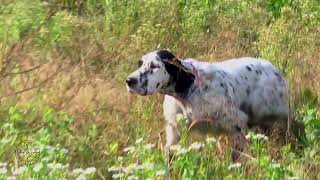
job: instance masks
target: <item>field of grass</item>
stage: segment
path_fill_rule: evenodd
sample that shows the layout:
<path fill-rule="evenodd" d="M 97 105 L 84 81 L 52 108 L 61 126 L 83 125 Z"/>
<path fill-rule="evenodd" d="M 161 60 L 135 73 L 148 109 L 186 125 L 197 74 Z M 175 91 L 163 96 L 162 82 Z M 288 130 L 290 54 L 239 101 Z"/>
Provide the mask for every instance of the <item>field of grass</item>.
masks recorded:
<path fill-rule="evenodd" d="M 0 179 L 210 179 L 320 179 L 320 1 L 314 0 L 148 0 L 0 0 Z M 160 49 L 169 49 L 175 52 L 178 57 L 191 57 L 212 62 L 244 56 L 261 57 L 269 60 L 279 68 L 290 82 L 290 107 L 293 119 L 304 125 L 305 136 L 296 132 L 296 137 L 283 146 L 275 143 L 279 137 L 267 136 L 250 132 L 247 136 L 250 141 L 245 163 L 233 163 L 230 158 L 230 147 L 227 139 L 222 138 L 223 152 L 218 151 L 216 136 L 192 134 L 188 136 L 188 131 L 184 128 L 181 143 L 173 148 L 174 153 L 169 167 L 163 151 L 164 137 L 163 130 L 162 103 L 163 97 L 159 95 L 144 97 L 133 96 L 126 91 L 124 81 L 130 72 L 134 70 L 140 57 L 147 52 Z M 21 148 L 36 150 L 31 158 L 21 160 L 19 153 Z M 30 146 L 22 146 L 25 141 Z"/>

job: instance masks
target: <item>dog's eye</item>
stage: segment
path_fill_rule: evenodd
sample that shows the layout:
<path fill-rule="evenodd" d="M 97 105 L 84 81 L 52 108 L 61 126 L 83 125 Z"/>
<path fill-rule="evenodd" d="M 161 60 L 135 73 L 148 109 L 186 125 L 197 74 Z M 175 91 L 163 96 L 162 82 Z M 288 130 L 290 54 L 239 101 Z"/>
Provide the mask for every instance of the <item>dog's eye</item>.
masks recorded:
<path fill-rule="evenodd" d="M 160 67 L 153 63 L 150 64 L 150 69 L 153 69 L 158 68 Z"/>
<path fill-rule="evenodd" d="M 138 67 L 141 67 L 143 63 L 142 59 L 141 61 L 140 59 L 138 62 Z"/>

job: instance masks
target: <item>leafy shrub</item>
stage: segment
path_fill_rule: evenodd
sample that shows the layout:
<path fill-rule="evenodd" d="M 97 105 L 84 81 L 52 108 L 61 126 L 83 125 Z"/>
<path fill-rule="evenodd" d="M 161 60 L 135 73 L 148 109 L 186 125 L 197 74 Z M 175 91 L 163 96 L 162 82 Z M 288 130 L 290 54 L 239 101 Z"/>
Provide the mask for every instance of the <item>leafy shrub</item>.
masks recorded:
<path fill-rule="evenodd" d="M 7 163 L 0 163 L 0 178 L 30 178 L 32 177 L 38 179 L 46 175 L 50 178 L 62 178 L 84 176 L 90 179 L 95 177 L 96 168 L 91 167 L 73 172 L 74 170 L 70 169 L 69 164 L 71 159 L 70 152 L 71 151 L 62 146 L 69 143 L 73 135 L 71 127 L 72 120 L 69 115 L 62 112 L 55 113 L 52 109 L 47 109 L 43 112 L 42 123 L 43 127 L 39 129 L 31 125 L 38 117 L 38 112 L 31 108 L 25 107 L 19 107 L 11 106 L 6 111 L 8 116 L 1 123 L 1 127 L 0 156 L 2 161 L 7 159 Z M 18 144 L 27 139 L 32 142 L 37 146 L 39 146 L 40 154 L 39 160 L 33 165 L 25 166 L 16 164 L 15 149 L 18 145 Z"/>
<path fill-rule="evenodd" d="M 42 26 L 39 32 L 39 34 L 36 40 L 37 40 L 38 46 L 42 48 L 53 48 L 55 47 L 64 48 L 67 46 L 71 46 L 72 44 L 71 38 L 73 34 L 77 27 L 78 22 L 76 18 L 68 12 L 66 11 L 60 11 L 53 15 L 44 26 Z"/>
<path fill-rule="evenodd" d="M 300 109 L 297 112 L 297 116 L 302 119 L 302 121 L 304 125 L 306 133 L 306 136 L 304 140 L 305 148 L 305 154 L 311 158 L 315 158 L 320 151 L 320 145 L 319 147 L 320 141 L 320 111 L 319 106 L 316 105 L 315 107 L 309 104 L 309 105 L 304 106 Z"/>
<path fill-rule="evenodd" d="M 39 1 L 31 1 L 23 0 L 21 1 L 14 1 L 13 3 L 9 3 L 8 5 L 0 8 L 0 41 L 7 44 L 11 44 L 15 43 L 21 39 L 25 37 L 38 28 L 44 21 L 46 17 L 45 10 L 42 5 Z"/>
<path fill-rule="evenodd" d="M 292 5 L 294 1 L 295 0 L 270 0 L 268 1 L 267 2 L 267 8 L 268 12 L 272 14 L 275 17 L 279 17 L 281 15 L 281 11 L 283 7 Z"/>

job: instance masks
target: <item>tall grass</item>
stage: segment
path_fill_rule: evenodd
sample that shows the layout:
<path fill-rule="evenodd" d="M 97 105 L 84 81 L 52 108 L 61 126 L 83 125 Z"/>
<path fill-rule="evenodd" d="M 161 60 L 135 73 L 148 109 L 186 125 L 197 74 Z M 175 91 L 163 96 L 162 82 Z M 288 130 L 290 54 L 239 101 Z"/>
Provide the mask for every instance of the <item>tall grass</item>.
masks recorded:
<path fill-rule="evenodd" d="M 265 1 L 179 0 L 122 1 L 108 0 L 65 0 L 61 1 L 41 0 L 32 1 L 24 0 L 5 0 L 0 3 L 0 79 L 2 83 L 0 87 L 0 138 L 0 162 L 8 162 L 0 165 L 0 178 L 15 177 L 40 179 L 45 176 L 55 179 L 86 178 L 93 179 L 113 176 L 125 179 L 129 178 L 182 179 L 197 177 L 205 179 L 218 178 L 240 179 L 252 177 L 256 178 L 277 179 L 296 177 L 303 179 L 319 179 L 319 124 L 320 34 L 320 3 L 315 0 L 269 0 Z M 250 56 L 268 59 L 283 71 L 290 83 L 291 106 L 295 119 L 304 124 L 306 135 L 280 148 L 273 142 L 277 137 L 269 137 L 268 141 L 257 139 L 257 134 L 252 134 L 247 163 L 241 165 L 232 163 L 228 157 L 229 150 L 227 142 L 222 153 L 216 148 L 216 142 L 207 143 L 202 136 L 184 137 L 184 141 L 175 150 L 183 152 L 175 155 L 169 168 L 162 150 L 164 144 L 161 96 L 157 95 L 148 98 L 131 96 L 127 93 L 123 83 L 127 75 L 136 68 L 136 61 L 146 52 L 161 48 L 171 49 L 180 57 L 192 57 L 212 62 L 235 57 Z M 41 156 L 37 164 L 24 167 L 19 166 L 14 150 L 25 137 L 40 147 Z M 132 151 L 123 152 L 125 148 L 131 146 Z"/>

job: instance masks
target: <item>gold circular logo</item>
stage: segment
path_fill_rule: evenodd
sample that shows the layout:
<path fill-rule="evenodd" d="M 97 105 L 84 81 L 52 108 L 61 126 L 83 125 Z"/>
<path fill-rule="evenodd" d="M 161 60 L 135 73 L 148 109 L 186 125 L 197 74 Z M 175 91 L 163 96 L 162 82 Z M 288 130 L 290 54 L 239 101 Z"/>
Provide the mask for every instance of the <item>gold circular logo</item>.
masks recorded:
<path fill-rule="evenodd" d="M 18 161 L 20 165 L 32 165 L 34 164 L 39 160 L 40 156 L 40 151 L 39 146 L 38 146 L 30 141 L 31 140 L 28 139 L 21 141 L 18 145 L 16 149 L 16 156 Z"/>

